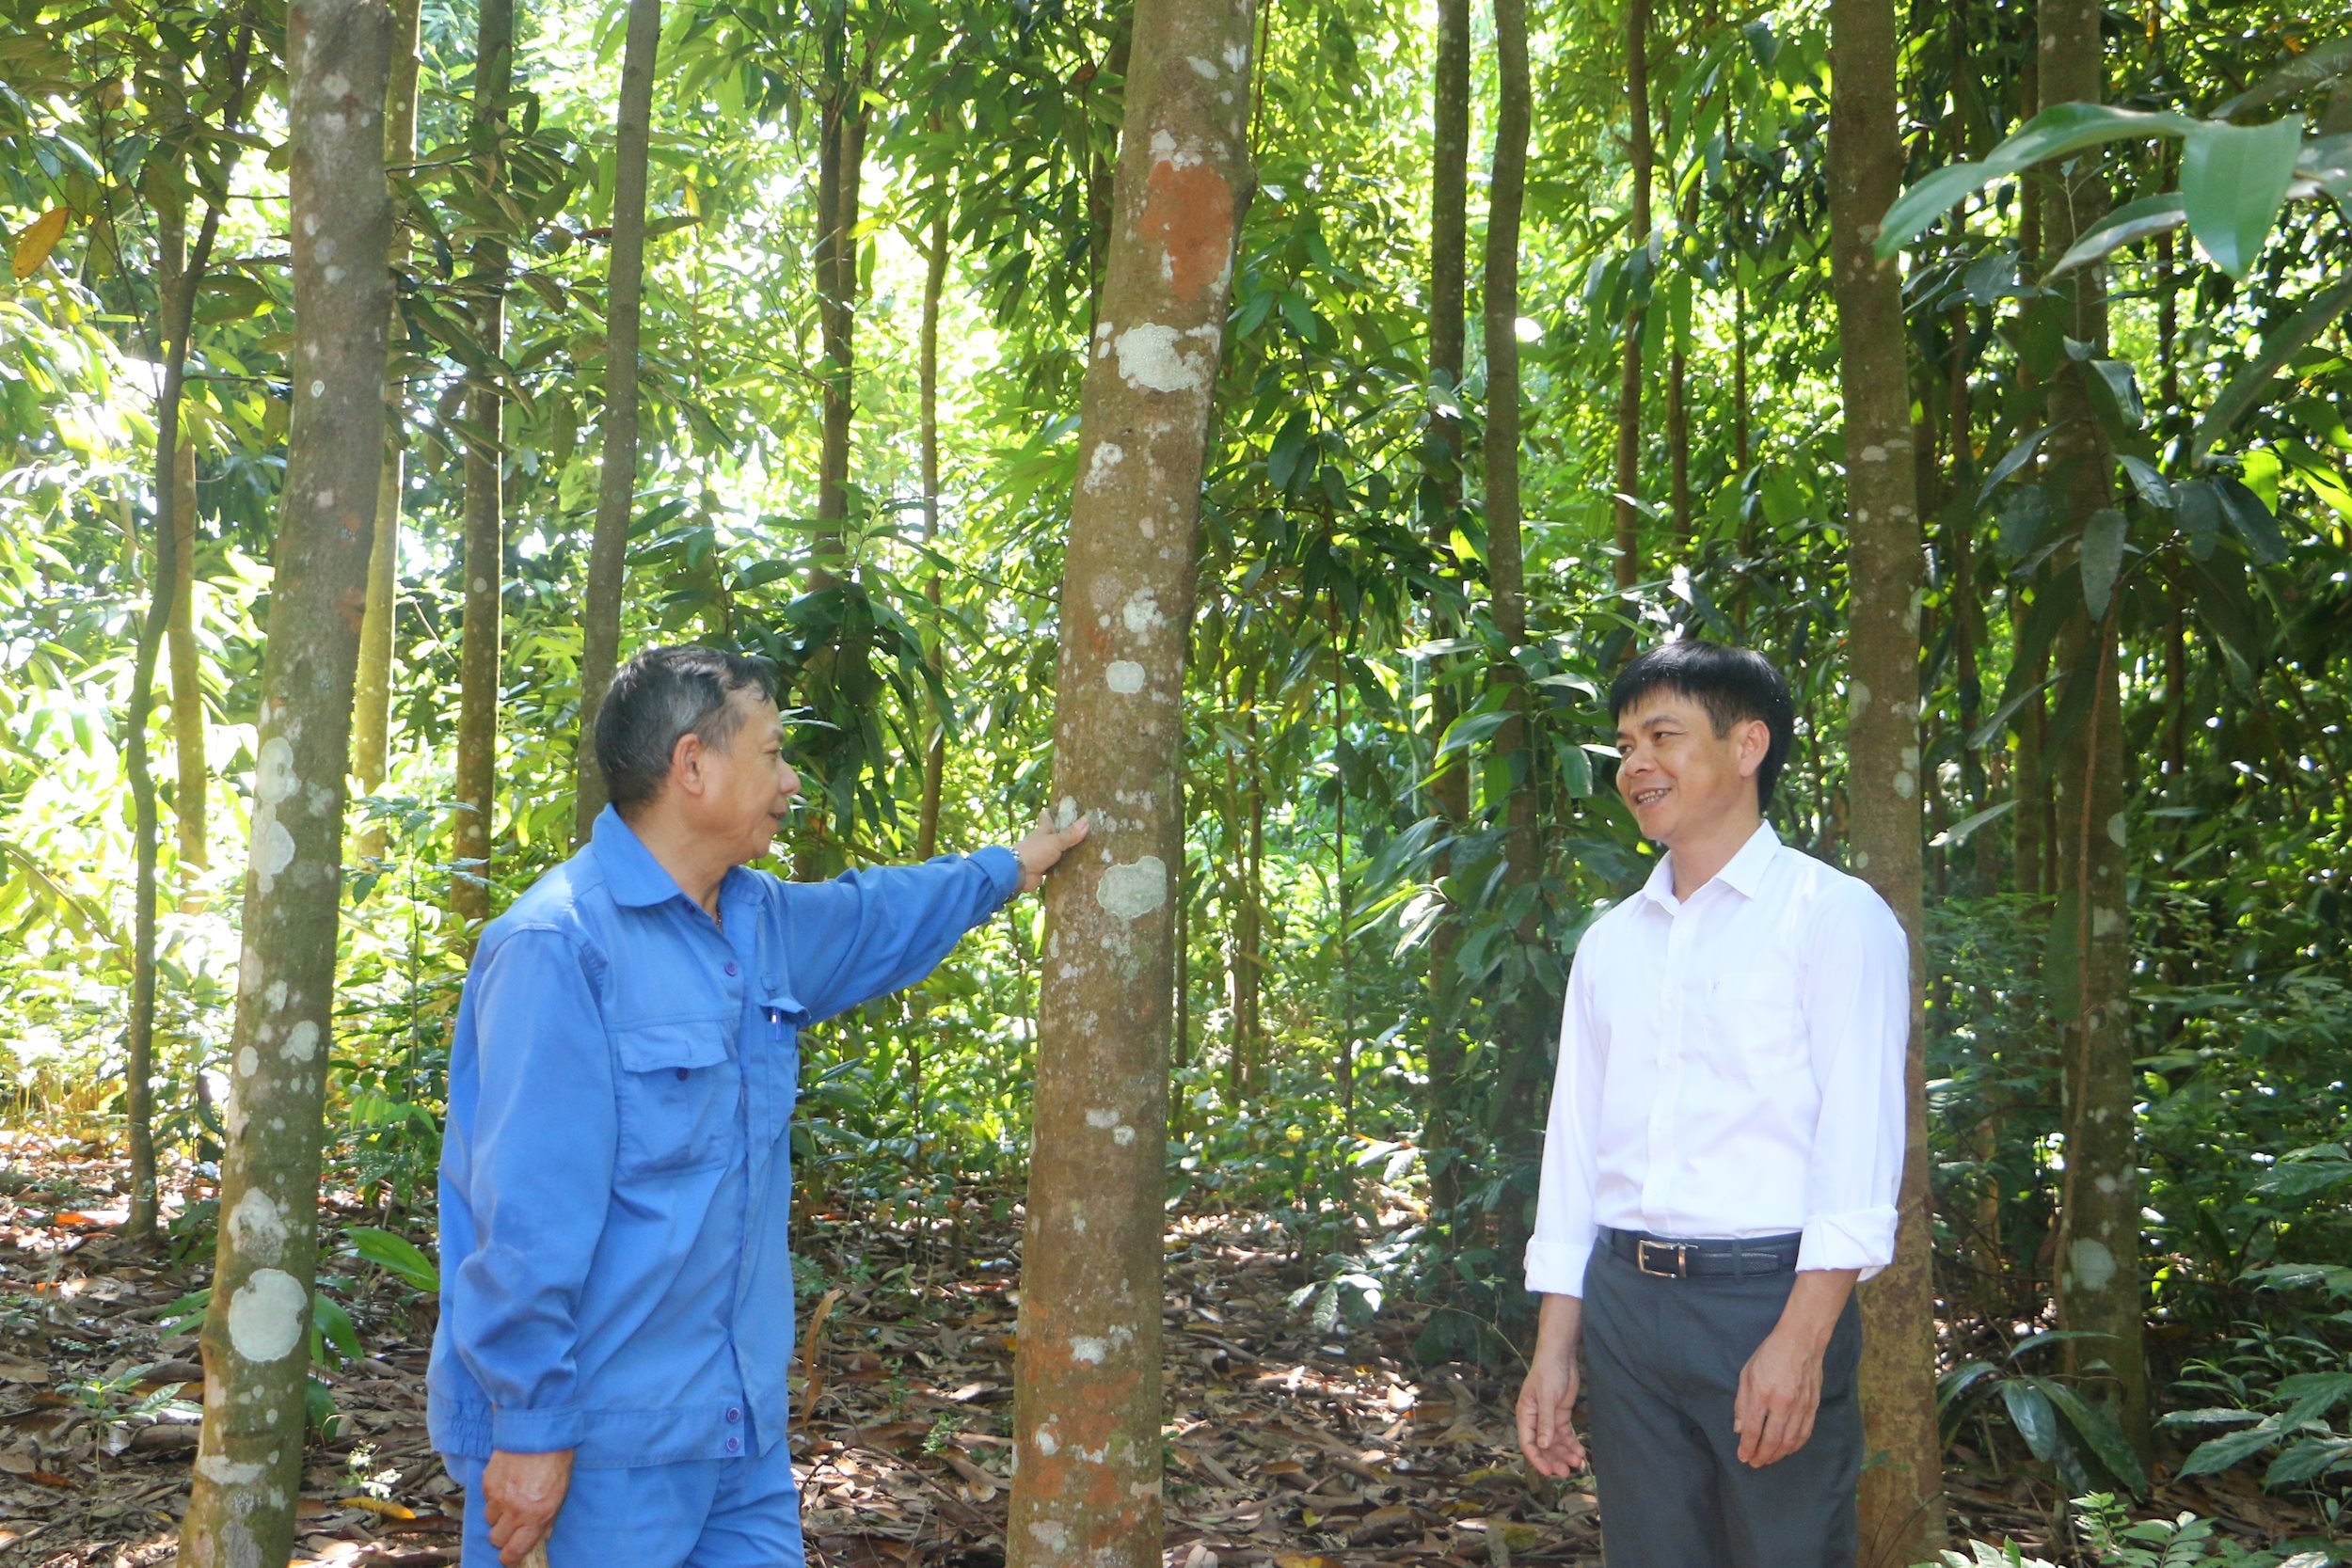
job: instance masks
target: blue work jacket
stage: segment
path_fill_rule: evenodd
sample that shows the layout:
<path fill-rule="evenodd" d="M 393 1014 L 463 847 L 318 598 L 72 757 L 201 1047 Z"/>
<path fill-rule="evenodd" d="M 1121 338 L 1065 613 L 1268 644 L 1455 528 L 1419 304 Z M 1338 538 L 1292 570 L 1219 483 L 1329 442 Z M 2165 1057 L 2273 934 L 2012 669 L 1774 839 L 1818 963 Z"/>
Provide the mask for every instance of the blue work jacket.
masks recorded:
<path fill-rule="evenodd" d="M 483 933 L 457 1014 L 440 1181 L 442 1306 L 429 1372 L 429 1433 L 437 1449 L 462 1455 L 576 1449 L 576 1465 L 610 1467 L 727 1457 L 783 1439 L 793 1329 L 787 1131 L 799 1085 L 799 1028 L 918 980 L 1018 889 L 1019 863 L 1004 847 L 804 885 L 738 866 L 723 879 L 718 924 L 688 896 L 610 807 L 586 848 L 539 880 Z"/>

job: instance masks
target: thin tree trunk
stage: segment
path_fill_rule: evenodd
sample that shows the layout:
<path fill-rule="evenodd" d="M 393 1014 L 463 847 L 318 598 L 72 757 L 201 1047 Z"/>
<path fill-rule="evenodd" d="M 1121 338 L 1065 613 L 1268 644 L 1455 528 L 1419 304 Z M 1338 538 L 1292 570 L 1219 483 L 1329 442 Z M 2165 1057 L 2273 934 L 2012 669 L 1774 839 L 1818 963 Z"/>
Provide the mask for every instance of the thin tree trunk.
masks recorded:
<path fill-rule="evenodd" d="M 850 441 L 854 410 L 854 334 L 858 281 L 856 229 L 860 211 L 864 140 L 871 111 L 863 93 L 864 70 L 861 65 L 830 93 L 820 108 L 819 217 L 816 278 L 822 358 L 822 411 L 815 552 L 806 581 L 813 591 L 837 583 L 845 562 Z M 845 62 L 852 45 L 845 31 L 842 47 Z"/>
<path fill-rule="evenodd" d="M 469 952 L 478 927 L 488 918 L 499 705 L 501 674 L 503 543 L 503 388 L 486 369 L 469 375 L 466 404 L 470 432 L 464 462 L 463 597 L 451 907 L 461 925 L 460 944 Z M 481 0 L 472 110 L 475 153 L 493 189 L 505 183 L 502 146 L 513 76 L 514 0 Z M 470 285 L 475 292 L 475 333 L 488 356 L 502 355 L 508 247 L 496 233 L 486 231 L 472 246 Z"/>
<path fill-rule="evenodd" d="M 1925 1077 L 1921 718 L 1919 681 L 1923 570 L 1902 300 L 1897 267 L 1873 254 L 1879 220 L 1900 189 L 1903 163 L 1898 130 L 1897 37 L 1892 0 L 1832 0 L 1834 70 L 1829 164 L 1834 291 L 1838 323 L 1848 479 L 1851 600 L 1848 829 L 1852 865 L 1892 907 L 1909 937 L 1912 1008 L 1905 1073 L 1906 1134 L 1895 1259 L 1860 1295 L 1865 1326 L 1860 1378 L 1869 1464 L 1860 1484 L 1861 1561 L 1907 1564 L 1936 1557 L 1945 1534 L 1945 1515 L 1935 1386 L 1935 1304 L 1929 1203 Z"/>
<path fill-rule="evenodd" d="M 126 731 L 126 766 L 134 799 L 136 847 L 133 982 L 126 1039 L 126 1127 L 131 1180 L 125 1234 L 136 1241 L 152 1237 L 156 1223 L 156 1167 L 152 1135 L 152 1089 L 156 993 L 158 814 L 150 747 L 155 669 L 173 610 L 180 573 L 182 489 L 181 418 L 194 301 L 218 232 L 220 209 L 209 204 L 184 267 L 166 269 L 159 285 L 158 325 L 162 374 L 158 396 L 155 472 L 155 558 L 150 602 L 139 627 Z M 239 34 L 224 123 L 234 125 L 241 111 L 251 35 L 248 27 Z"/>
<path fill-rule="evenodd" d="M 1433 81 L 1432 245 L 1431 259 L 1430 379 L 1443 388 L 1431 415 L 1429 483 L 1435 499 L 1428 528 L 1439 560 L 1451 559 L 1451 543 L 1463 505 L 1462 429 L 1457 406 L 1465 356 L 1467 271 L 1467 206 L 1470 78 L 1470 0 L 1437 0 L 1438 43 Z M 1458 913 L 1450 907 L 1440 911 L 1430 942 L 1430 1024 L 1425 1053 L 1426 1085 L 1422 1140 L 1433 1221 L 1443 1227 L 1461 1199 L 1459 1104 L 1464 1056 L 1458 1026 L 1454 957 L 1461 936 Z M 1429 811 L 1449 836 L 1458 832 L 1470 817 L 1469 774 L 1461 755 L 1437 759 L 1439 742 L 1459 714 L 1454 685 L 1443 678 L 1449 659 L 1433 668 L 1427 750 L 1433 759 L 1427 789 Z M 1438 609 L 1431 628 L 1439 639 L 1457 635 L 1459 624 L 1449 610 Z"/>
<path fill-rule="evenodd" d="M 943 183 L 930 228 L 919 342 L 920 451 L 924 543 L 934 542 L 939 526 L 940 454 L 938 414 L 938 331 L 948 254 L 950 199 Z M 947 718 L 944 713 L 934 725 L 925 756 L 917 839 L 917 859 L 927 859 L 935 854 L 944 784 Z M 935 569 L 926 586 L 926 596 L 934 608 L 940 603 L 941 584 Z M 942 653 L 935 640 L 927 656 L 935 673 L 943 672 Z"/>
<path fill-rule="evenodd" d="M 1616 420 L 1614 518 L 1615 582 L 1620 589 L 1629 588 L 1642 578 L 1638 507 L 1645 309 L 1637 302 L 1629 302 L 1625 321 L 1620 393 Z M 1649 0 L 1630 0 L 1626 24 L 1632 212 L 1628 240 L 1629 250 L 1647 246 L 1652 228 L 1651 188 L 1654 153 L 1647 75 L 1646 55 L 1651 11 Z"/>
<path fill-rule="evenodd" d="M 291 356 L 310 379 L 295 390 L 262 680 L 251 846 L 243 903 L 243 937 L 213 1292 L 202 1333 L 206 1405 L 178 1560 L 191 1568 L 252 1568 L 291 1556 L 302 1475 L 307 1345 L 316 1254 L 323 1104 L 333 1020 L 341 849 L 358 645 L 384 444 L 390 216 L 380 119 L 394 19 L 381 0 L 294 0 L 287 41 L 295 341 Z"/>
<path fill-rule="evenodd" d="M 181 440 L 174 456 L 176 466 L 172 605 L 167 629 L 176 783 L 174 804 L 183 907 L 193 907 L 199 899 L 192 886 L 209 864 L 207 733 L 200 677 L 201 662 L 195 627 L 193 595 L 197 514 L 195 451 L 192 442 Z"/>
<path fill-rule="evenodd" d="M 2093 1337 L 2065 1342 L 2068 1370 L 2095 1381 L 2130 1442 L 2145 1455 L 2151 1437 L 2139 1244 L 2141 1197 L 2137 1164 L 2130 987 L 2131 938 L 2116 619 L 2120 587 L 2096 618 L 2078 601 L 2058 640 L 2062 690 L 2089 682 L 2088 714 L 2058 738 L 2059 830 L 2052 997 L 2065 1029 L 2064 1172 L 2058 1258 L 2059 1326 Z M 2049 467 L 2076 530 L 2111 503 L 2108 449 L 2093 413 L 2085 365 L 2063 358 L 2049 388 Z M 2097 0 L 2043 0 L 2038 14 L 2042 105 L 2100 102 L 2105 92 Z M 2047 254 L 2052 261 L 2106 212 L 2107 195 L 2094 159 L 2044 177 L 2055 182 L 2043 213 Z M 2102 352 L 2107 337 L 2103 269 L 2094 264 L 2058 282 L 2073 315 L 2069 336 Z M 2044 574 L 2044 591 L 2083 597 L 2075 576 Z"/>
<path fill-rule="evenodd" d="M 1174 803 L 1183 753 L 1184 667 L 1195 595 L 1200 484 L 1239 221 L 1252 182 L 1244 155 L 1253 15 L 1249 0 L 1137 0 L 1115 204 L 1117 223 L 1082 400 L 1081 448 L 1061 604 L 1062 644 L 1057 700 L 1055 798 L 1088 815 L 1094 832 L 1047 890 L 1055 979 L 1042 992 L 1035 1127 L 1016 1365 L 1016 1470 L 1007 1536 L 1008 1568 L 1156 1568 L 1162 1559 L 1161 1267 L 1169 1014 L 1173 959 L 1168 861 L 1184 851 Z"/>
<path fill-rule="evenodd" d="M 1671 341 L 1667 383 L 1666 432 L 1670 457 L 1670 499 L 1677 548 L 1687 554 L 1694 531 L 1690 482 L 1690 426 L 1687 403 L 1688 378 L 1689 305 L 1687 292 L 1683 295 L 1684 309 L 1671 313 L 1670 325 Z M 1679 249 L 1695 225 L 1699 185 L 1694 182 L 1680 212 L 1676 244 Z"/>
<path fill-rule="evenodd" d="M 651 98 L 660 31 L 660 0 L 629 0 L 616 123 L 612 234 L 608 274 L 603 448 L 583 624 L 580 730 L 576 759 L 575 840 L 585 844 L 608 798 L 595 749 L 595 725 L 618 659 L 626 550 L 633 511 L 640 427 L 639 370 Z"/>
<path fill-rule="evenodd" d="M 1746 312 L 1746 289 L 1743 281 L 1735 281 L 1733 351 L 1734 390 L 1734 448 L 1735 480 L 1742 482 L 1752 464 L 1749 407 L 1748 325 Z M 1750 553 L 1743 546 L 1743 553 Z"/>
<path fill-rule="evenodd" d="M 1536 775 L 1524 673 L 1513 655 L 1528 640 L 1519 467 L 1521 383 L 1517 323 L 1519 312 L 1519 250 L 1527 150 L 1532 116 L 1525 0 L 1493 0 L 1497 74 L 1496 139 L 1490 178 L 1484 281 L 1484 343 L 1487 372 L 1488 407 L 1483 452 L 1492 614 L 1503 656 L 1488 670 L 1489 689 L 1500 688 L 1507 718 L 1495 734 L 1493 756 L 1505 785 L 1502 899 L 1531 901 L 1517 925 L 1516 939 L 1524 947 L 1542 940 L 1536 891 L 1542 876 Z M 1490 1132 L 1511 1164 L 1538 1155 L 1544 1117 L 1538 1098 L 1557 1002 L 1527 985 L 1505 1005 L 1502 1059 L 1487 1120 Z M 1518 1256 L 1526 1241 L 1525 1205 L 1506 1204 L 1500 1209 L 1498 1249 L 1505 1258 Z"/>
<path fill-rule="evenodd" d="M 1335 1074 L 1343 1113 L 1343 1131 L 1354 1136 L 1356 1053 L 1354 994 L 1350 937 L 1353 919 L 1352 892 L 1348 883 L 1345 672 L 1343 656 L 1335 636 L 1333 647 L 1332 712 L 1334 802 L 1334 871 L 1335 918 L 1334 955 L 1336 960 L 1339 1022 Z"/>
<path fill-rule="evenodd" d="M 356 682 L 352 775 L 366 795 L 379 792 L 389 771 L 389 731 L 401 508 L 405 486 L 405 451 L 401 423 L 405 396 L 399 382 L 388 373 L 385 394 L 389 417 L 379 486 Z M 386 154 L 388 165 L 405 167 L 416 161 L 421 0 L 392 0 L 394 44 L 386 98 Z M 383 825 L 373 819 L 362 827 L 356 852 L 362 861 L 382 856 L 386 841 Z M 395 230 L 394 265 L 405 258 L 405 248 Z"/>

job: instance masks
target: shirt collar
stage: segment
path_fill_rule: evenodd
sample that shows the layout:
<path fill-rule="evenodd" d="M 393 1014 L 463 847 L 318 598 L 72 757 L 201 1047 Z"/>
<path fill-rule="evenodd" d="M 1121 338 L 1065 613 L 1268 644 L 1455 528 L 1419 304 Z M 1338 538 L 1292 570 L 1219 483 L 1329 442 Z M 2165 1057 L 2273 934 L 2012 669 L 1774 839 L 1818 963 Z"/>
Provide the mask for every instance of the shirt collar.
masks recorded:
<path fill-rule="evenodd" d="M 1772 859 L 1782 844 L 1769 822 L 1759 822 L 1758 829 L 1714 878 L 1752 899 L 1760 894 Z M 1643 887 L 1643 895 L 1670 912 L 1680 906 L 1675 895 L 1672 851 L 1661 857 Z"/>
<path fill-rule="evenodd" d="M 600 813 L 593 828 L 592 847 L 613 901 L 625 907 L 652 906 L 684 895 L 673 877 L 657 860 L 614 808 L 609 803 Z"/>

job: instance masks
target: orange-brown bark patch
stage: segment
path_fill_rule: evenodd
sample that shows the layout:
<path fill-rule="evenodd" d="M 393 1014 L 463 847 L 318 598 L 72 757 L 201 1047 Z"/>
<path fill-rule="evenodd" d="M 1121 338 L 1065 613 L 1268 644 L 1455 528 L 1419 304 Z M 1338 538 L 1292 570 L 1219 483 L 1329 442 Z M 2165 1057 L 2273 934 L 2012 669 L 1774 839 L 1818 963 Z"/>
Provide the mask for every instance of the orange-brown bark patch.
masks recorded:
<path fill-rule="evenodd" d="M 1149 174 L 1144 212 L 1138 228 L 1142 235 L 1164 245 L 1168 261 L 1168 280 L 1176 300 L 1190 304 L 1222 278 L 1232 249 L 1234 211 L 1231 186 L 1216 169 L 1203 161 L 1181 166 L 1164 158 L 1153 164 Z"/>

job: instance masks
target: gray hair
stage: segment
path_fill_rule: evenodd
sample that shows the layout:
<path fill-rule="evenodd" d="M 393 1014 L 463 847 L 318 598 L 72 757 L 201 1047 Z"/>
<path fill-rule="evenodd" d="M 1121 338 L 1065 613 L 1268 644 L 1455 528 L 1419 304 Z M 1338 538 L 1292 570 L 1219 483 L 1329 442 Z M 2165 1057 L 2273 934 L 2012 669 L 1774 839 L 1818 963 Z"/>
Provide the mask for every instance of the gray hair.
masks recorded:
<path fill-rule="evenodd" d="M 730 699 L 744 691 L 773 699 L 773 666 L 767 660 L 697 645 L 644 649 L 633 657 L 615 673 L 596 717 L 594 746 L 611 801 L 625 815 L 653 800 L 664 787 L 677 741 L 690 732 L 712 748 L 726 749 L 741 722 L 741 712 Z"/>

